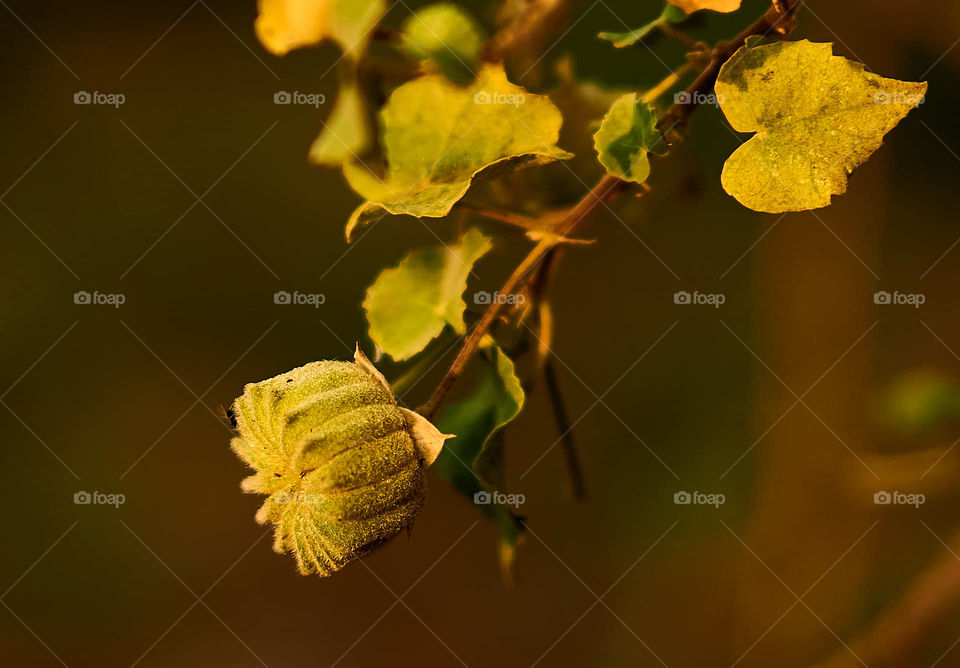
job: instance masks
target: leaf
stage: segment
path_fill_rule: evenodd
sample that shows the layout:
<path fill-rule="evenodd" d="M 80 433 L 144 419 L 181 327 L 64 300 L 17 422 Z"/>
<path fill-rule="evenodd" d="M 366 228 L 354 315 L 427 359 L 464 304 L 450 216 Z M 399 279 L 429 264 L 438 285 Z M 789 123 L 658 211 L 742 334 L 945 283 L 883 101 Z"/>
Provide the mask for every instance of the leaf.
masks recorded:
<path fill-rule="evenodd" d="M 404 48 L 416 58 L 433 62 L 439 70 L 453 82 L 464 86 L 474 78 L 483 43 L 483 35 L 475 21 L 466 11 L 454 4 L 442 2 L 421 8 L 404 22 L 402 30 L 402 41 Z"/>
<path fill-rule="evenodd" d="M 466 305 L 462 297 L 473 265 L 493 247 L 489 239 L 474 228 L 467 231 L 456 244 L 449 246 L 437 246 L 408 253 L 396 267 L 385 269 L 368 289 L 363 304 L 370 327 L 369 334 L 381 349 L 398 361 L 407 359 L 418 353 L 448 325 L 461 335 L 466 329 L 463 317 Z"/>
<path fill-rule="evenodd" d="M 474 501 L 479 493 L 498 490 L 503 483 L 503 444 L 500 431 L 519 414 L 523 407 L 525 396 L 513 362 L 497 345 L 490 345 L 486 350 L 485 364 L 482 378 L 472 394 L 447 408 L 438 420 L 438 429 L 458 434 L 446 443 L 433 468 L 442 477 L 448 480 L 469 499 Z M 523 524 L 510 509 L 495 503 L 479 504 L 480 509 L 493 519 L 498 528 L 501 539 L 508 546 L 515 545 Z"/>
<path fill-rule="evenodd" d="M 611 41 L 616 48 L 622 48 L 634 45 L 667 23 L 683 21 L 688 15 L 675 5 L 667 4 L 658 18 L 635 30 L 616 32 L 601 32 L 598 36 L 602 39 Z"/>
<path fill-rule="evenodd" d="M 388 163 L 386 179 L 382 180 L 355 162 L 344 163 L 344 173 L 354 190 L 369 200 L 355 211 L 348 225 L 348 240 L 354 230 L 386 212 L 441 218 L 465 195 L 472 182 L 481 172 L 549 162 L 572 156 L 555 146 L 563 118 L 548 97 L 529 93 L 508 81 L 502 65 L 486 65 L 470 87 L 460 88 L 441 75 L 427 75 L 398 87 L 391 95 L 380 114 L 381 133 Z"/>
<path fill-rule="evenodd" d="M 342 81 L 334 107 L 323 130 L 310 149 L 310 160 L 317 164 L 337 166 L 365 152 L 370 146 L 372 140 L 367 122 L 367 103 L 359 88 L 353 75 L 349 75 Z"/>
<path fill-rule="evenodd" d="M 327 39 L 335 40 L 345 52 L 357 54 L 365 50 L 369 35 L 387 8 L 385 0 L 258 0 L 259 13 L 255 23 L 255 31 L 263 46 L 275 55 L 282 56 L 294 49 L 317 44 Z"/>
<path fill-rule="evenodd" d="M 584 183 L 593 183 L 602 178 L 606 171 L 596 158 L 593 136 L 611 105 L 630 89 L 611 89 L 578 75 L 569 56 L 557 63 L 554 75 L 560 84 L 548 94 L 563 116 L 559 144 L 574 154 L 570 160 L 541 168 L 511 173 L 495 180 L 475 185 L 470 193 L 471 200 L 490 207 L 522 213 L 539 219 L 545 211 L 568 209 L 576 203 L 582 193 Z"/>
<path fill-rule="evenodd" d="M 715 88 L 720 105 L 735 131 L 758 133 L 726 160 L 721 179 L 726 191 L 751 210 L 775 213 L 806 210 L 829 206 L 832 195 L 846 192 L 848 175 L 882 145 L 883 136 L 922 101 L 928 85 L 887 79 L 865 71 L 863 65 L 832 54 L 832 44 L 803 41 L 740 49 L 722 68 Z"/>
<path fill-rule="evenodd" d="M 603 120 L 600 128 L 594 135 L 595 148 L 601 163 L 610 174 L 624 180 L 643 183 L 650 174 L 650 164 L 646 154 L 657 147 L 664 148 L 662 137 L 657 128 L 657 119 L 654 110 L 635 93 L 629 93 L 617 99 L 610 108 Z"/>
<path fill-rule="evenodd" d="M 736 11 L 740 8 L 742 0 L 667 0 L 673 5 L 681 9 L 688 14 L 702 10 L 710 10 L 722 13 L 728 13 Z"/>

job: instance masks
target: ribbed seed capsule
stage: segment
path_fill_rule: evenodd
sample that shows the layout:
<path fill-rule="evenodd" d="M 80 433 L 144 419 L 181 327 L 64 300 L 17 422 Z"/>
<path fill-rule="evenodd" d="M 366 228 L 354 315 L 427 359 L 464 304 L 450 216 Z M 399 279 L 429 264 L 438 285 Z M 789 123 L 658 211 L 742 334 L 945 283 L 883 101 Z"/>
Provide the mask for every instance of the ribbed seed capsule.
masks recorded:
<path fill-rule="evenodd" d="M 331 575 L 353 560 L 368 553 L 411 525 L 424 502 L 425 488 L 423 469 L 434 461 L 446 437 L 424 418 L 397 405 L 389 385 L 358 348 L 354 362 L 329 361 L 315 362 L 261 382 L 247 385 L 231 409 L 238 434 L 231 442 L 232 451 L 257 472 L 242 482 L 244 491 L 270 495 L 256 515 L 258 523 L 272 522 L 275 528 L 274 551 L 294 553 L 301 574 Z"/>

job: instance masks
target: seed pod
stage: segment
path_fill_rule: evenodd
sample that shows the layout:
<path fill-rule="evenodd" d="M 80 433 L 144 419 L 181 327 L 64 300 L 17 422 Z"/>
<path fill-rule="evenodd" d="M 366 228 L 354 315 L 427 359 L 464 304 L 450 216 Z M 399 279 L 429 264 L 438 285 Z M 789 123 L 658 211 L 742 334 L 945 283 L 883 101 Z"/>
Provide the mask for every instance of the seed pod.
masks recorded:
<path fill-rule="evenodd" d="M 238 436 L 231 441 L 231 449 L 257 473 L 242 481 L 242 490 L 270 495 L 256 515 L 258 523 L 273 522 L 275 530 L 274 551 L 294 553 L 300 573 L 330 576 L 351 561 L 370 552 L 412 524 L 423 503 L 426 490 L 423 469 L 434 461 L 447 437 L 420 415 L 398 406 L 388 383 L 357 347 L 355 362 L 329 361 L 315 362 L 258 383 L 248 384 L 232 408 Z"/>

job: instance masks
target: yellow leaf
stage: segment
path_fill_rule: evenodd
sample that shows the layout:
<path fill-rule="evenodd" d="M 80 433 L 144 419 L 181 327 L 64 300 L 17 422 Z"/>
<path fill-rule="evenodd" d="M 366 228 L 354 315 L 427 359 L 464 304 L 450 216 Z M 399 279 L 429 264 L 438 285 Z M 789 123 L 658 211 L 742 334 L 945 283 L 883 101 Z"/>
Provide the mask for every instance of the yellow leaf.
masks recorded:
<path fill-rule="evenodd" d="M 312 162 L 323 165 L 338 166 L 344 162 L 364 153 L 369 147 L 372 140 L 367 125 L 367 103 L 352 73 L 342 81 L 334 107 L 327 120 L 324 129 L 311 147 L 309 156 Z"/>
<path fill-rule="evenodd" d="M 739 9 L 742 0 L 669 0 L 667 1 L 689 14 L 701 10 L 711 10 L 723 13 L 729 13 Z"/>
<path fill-rule="evenodd" d="M 258 0 L 259 14 L 255 23 L 255 31 L 262 44 L 272 53 L 279 56 L 297 48 L 317 44 L 327 39 L 337 41 L 345 52 L 362 51 L 370 32 L 386 9 L 385 0 Z"/>
<path fill-rule="evenodd" d="M 502 65 L 486 65 L 469 87 L 456 86 L 441 74 L 427 75 L 402 85 L 393 92 L 380 113 L 381 137 L 388 163 L 386 178 L 382 180 L 357 163 L 344 163 L 344 173 L 353 189 L 368 201 L 355 211 L 348 225 L 348 240 L 356 229 L 382 216 L 384 212 L 432 217 L 444 217 L 466 193 L 474 179 L 482 173 L 548 162 L 572 157 L 556 146 L 562 121 L 561 114 L 548 97 L 530 93 L 508 81 Z"/>
<path fill-rule="evenodd" d="M 863 65 L 832 54 L 832 44 L 801 41 L 740 49 L 721 69 L 715 89 L 721 107 L 735 131 L 758 133 L 729 157 L 721 174 L 724 189 L 749 209 L 773 213 L 808 210 L 828 206 L 833 195 L 846 193 L 848 175 L 880 147 L 884 136 L 922 101 L 928 85 L 884 78 L 865 71 Z"/>

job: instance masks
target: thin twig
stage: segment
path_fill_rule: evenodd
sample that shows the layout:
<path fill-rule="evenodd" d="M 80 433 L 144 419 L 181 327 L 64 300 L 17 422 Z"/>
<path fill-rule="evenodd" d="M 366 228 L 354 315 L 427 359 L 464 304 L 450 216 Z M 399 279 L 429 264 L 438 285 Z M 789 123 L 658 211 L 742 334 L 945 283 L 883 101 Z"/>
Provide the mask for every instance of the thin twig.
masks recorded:
<path fill-rule="evenodd" d="M 674 71 L 655 86 L 644 93 L 641 97 L 644 102 L 652 103 L 665 93 L 675 86 L 684 74 L 695 68 L 695 63 L 691 62 L 687 62 Z"/>
<path fill-rule="evenodd" d="M 481 340 L 507 304 L 505 300 L 493 302 L 484 313 L 471 331 L 457 357 L 431 397 L 418 411 L 424 417 L 431 419 L 439 405 L 453 385 L 478 347 Z M 558 226 L 558 235 L 562 237 L 570 236 L 597 208 L 605 205 L 626 188 L 627 183 L 611 176 L 607 175 L 578 203 L 571 209 Z M 558 238 L 548 236 L 537 244 L 514 271 L 500 289 L 500 294 L 512 294 L 551 249 L 557 246 Z"/>
<path fill-rule="evenodd" d="M 667 111 L 660 124 L 663 133 L 682 132 L 690 116 L 700 103 L 713 88 L 722 66 L 742 47 L 750 37 L 757 36 L 764 37 L 774 33 L 781 38 L 788 36 L 795 26 L 794 17 L 803 4 L 803 0 L 773 0 L 772 7 L 763 15 L 731 41 L 718 43 L 713 49 L 710 63 L 687 89 L 685 99 L 690 102 L 677 102 Z"/>
<path fill-rule="evenodd" d="M 552 358 L 548 358 L 544 366 L 544 376 L 555 418 L 558 427 L 570 477 L 572 493 L 575 499 L 580 500 L 586 498 L 587 493 L 583 475 L 574 441 L 573 434 L 556 374 L 555 366 Z"/>
<path fill-rule="evenodd" d="M 761 18 L 730 42 L 719 44 L 714 48 L 712 60 L 707 67 L 687 89 L 691 104 L 676 103 L 669 109 L 665 118 L 671 120 L 665 133 L 682 129 L 704 93 L 712 89 L 722 64 L 743 45 L 750 36 L 765 35 L 775 32 L 784 37 L 793 29 L 793 16 L 803 3 L 803 0 L 773 0 L 773 6 Z M 491 304 L 471 331 L 455 360 L 428 401 L 419 408 L 418 412 L 430 420 L 477 349 L 481 340 L 506 306 L 505 302 L 498 301 Z M 563 237 L 569 236 L 586 218 L 613 199 L 627 187 L 628 183 L 610 175 L 605 175 L 568 213 L 558 226 L 558 234 Z M 528 274 L 558 246 L 555 238 L 545 238 L 534 247 L 510 276 L 500 290 L 500 294 L 511 294 L 525 281 Z"/>
<path fill-rule="evenodd" d="M 681 43 L 689 49 L 693 51 L 699 50 L 706 46 L 703 42 L 695 40 L 682 31 L 674 27 L 667 21 L 663 21 L 658 24 L 658 28 L 662 34 Z"/>

